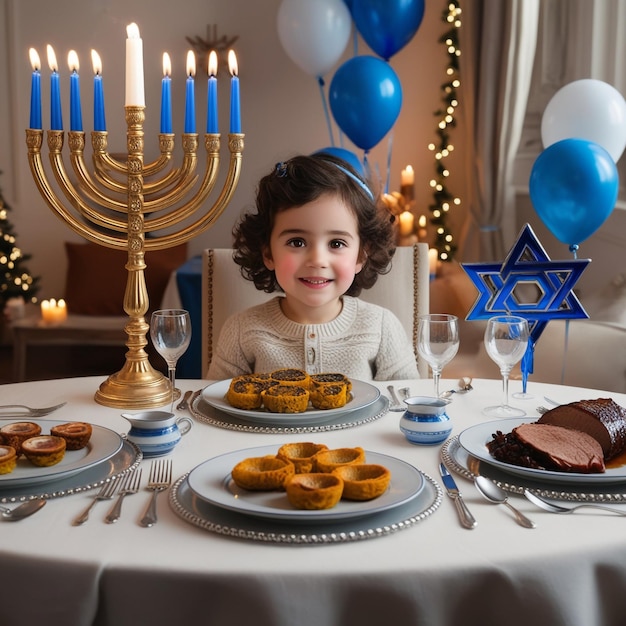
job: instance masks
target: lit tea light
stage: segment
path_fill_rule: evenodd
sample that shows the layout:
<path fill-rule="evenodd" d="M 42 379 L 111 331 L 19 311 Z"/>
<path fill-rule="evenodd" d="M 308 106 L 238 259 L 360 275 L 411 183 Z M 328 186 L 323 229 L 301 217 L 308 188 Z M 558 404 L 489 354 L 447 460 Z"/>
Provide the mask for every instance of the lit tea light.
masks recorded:
<path fill-rule="evenodd" d="M 41 314 L 43 322 L 50 324 L 57 324 L 67 320 L 67 309 L 66 302 L 62 299 L 57 300 L 53 298 L 49 300 L 43 300 L 41 303 Z"/>

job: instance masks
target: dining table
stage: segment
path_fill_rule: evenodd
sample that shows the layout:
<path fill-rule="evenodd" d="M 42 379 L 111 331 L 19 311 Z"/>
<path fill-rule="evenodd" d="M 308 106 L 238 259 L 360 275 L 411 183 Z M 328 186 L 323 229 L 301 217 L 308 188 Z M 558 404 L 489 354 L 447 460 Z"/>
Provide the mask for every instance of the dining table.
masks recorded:
<path fill-rule="evenodd" d="M 374 398 L 353 411 L 322 419 L 272 421 L 220 410 L 212 392 L 222 393 L 224 381 L 178 379 L 180 392 L 193 391 L 191 408 L 172 412 L 192 419 L 193 425 L 167 457 L 174 467 L 171 487 L 157 496 L 157 523 L 145 528 L 140 522 L 152 494 L 146 488 L 152 460 L 126 438 L 130 423 L 121 414 L 134 411 L 100 405 L 93 399 L 102 377 L 82 377 L 1 385 L 0 404 L 65 405 L 43 418 L 18 418 L 33 421 L 89 421 L 97 431 L 121 434 L 122 450 L 109 459 L 59 479 L 0 488 L 0 505 L 13 509 L 21 500 L 46 497 L 46 506 L 31 516 L 15 522 L 0 519 L 0 625 L 123 626 L 189 624 L 248 624 L 256 626 L 430 625 L 541 624 L 579 626 L 624 624 L 626 608 L 626 518 L 593 508 L 564 516 L 541 510 L 522 496 L 524 485 L 567 505 L 579 500 L 608 502 L 626 512 L 626 476 L 606 482 L 563 482 L 511 473 L 471 455 L 460 443 L 463 434 L 482 427 L 489 433 L 503 424 L 482 414 L 482 409 L 502 399 L 502 380 L 473 379 L 471 392 L 451 394 L 446 410 L 453 427 L 449 438 L 437 445 L 412 445 L 400 430 L 401 411 L 389 411 L 388 381 L 365 382 L 353 396 L 353 401 L 373 392 Z M 272 504 L 250 505 L 243 494 L 232 497 L 228 474 L 237 459 L 274 453 L 281 445 L 302 442 L 321 443 L 332 449 L 362 447 L 371 461 L 392 467 L 391 486 L 410 492 L 406 499 L 383 506 L 346 503 L 338 515 L 298 514 L 279 505 L 275 516 Z M 626 395 L 539 382 L 530 379 L 527 399 L 510 398 L 513 405 L 526 411 L 525 421 L 537 421 L 540 406 L 609 397 L 626 407 Z M 140 492 L 126 497 L 117 523 L 104 522 L 113 501 L 96 502 L 86 523 L 77 527 L 72 521 L 90 504 L 101 485 L 141 468 L 143 477 Z M 483 499 L 472 482 L 478 472 L 487 475 L 508 491 L 510 501 L 536 524 L 532 529 L 519 526 L 508 508 Z M 442 461 L 451 472 L 477 524 L 471 530 L 462 526 L 453 501 L 447 494 L 438 470 Z M 390 381 L 396 391 L 406 387 L 410 396 L 433 396 L 432 379 Z M 458 389 L 458 380 L 442 379 L 441 389 Z M 512 380 L 511 393 L 521 384 Z"/>

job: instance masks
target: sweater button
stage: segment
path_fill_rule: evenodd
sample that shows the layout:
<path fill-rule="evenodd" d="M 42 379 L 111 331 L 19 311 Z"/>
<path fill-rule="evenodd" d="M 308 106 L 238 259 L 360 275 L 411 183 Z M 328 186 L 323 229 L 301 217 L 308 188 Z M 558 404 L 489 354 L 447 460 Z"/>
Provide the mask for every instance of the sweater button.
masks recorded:
<path fill-rule="evenodd" d="M 311 339 L 314 339 L 316 336 L 317 335 L 313 332 L 312 331 L 309 335 L 310 340 Z"/>

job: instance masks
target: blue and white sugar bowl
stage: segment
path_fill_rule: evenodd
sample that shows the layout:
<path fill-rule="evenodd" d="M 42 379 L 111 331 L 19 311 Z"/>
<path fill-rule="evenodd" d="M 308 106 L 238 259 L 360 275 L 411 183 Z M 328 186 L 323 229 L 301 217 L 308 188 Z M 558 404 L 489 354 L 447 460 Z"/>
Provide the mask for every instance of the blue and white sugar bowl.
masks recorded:
<path fill-rule="evenodd" d="M 131 427 L 126 436 L 128 440 L 137 445 L 145 457 L 161 456 L 170 453 L 181 439 L 191 428 L 193 424 L 191 419 L 184 416 L 177 418 L 175 414 L 163 411 L 145 411 L 137 413 L 123 413 L 122 416 L 131 423 Z"/>
<path fill-rule="evenodd" d="M 435 397 L 415 396 L 404 400 L 407 407 L 400 420 L 400 429 L 410 443 L 422 445 L 435 445 L 444 442 L 452 432 L 452 421 L 446 413 L 446 408 L 450 400 Z"/>

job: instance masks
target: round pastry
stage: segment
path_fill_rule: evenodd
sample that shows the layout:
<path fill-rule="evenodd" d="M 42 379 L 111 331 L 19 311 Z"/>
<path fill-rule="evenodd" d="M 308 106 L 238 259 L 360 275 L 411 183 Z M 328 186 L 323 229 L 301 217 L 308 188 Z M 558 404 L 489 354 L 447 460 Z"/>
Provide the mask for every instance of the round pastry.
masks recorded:
<path fill-rule="evenodd" d="M 323 450 L 316 454 L 315 459 L 316 468 L 318 472 L 331 472 L 338 467 L 343 465 L 360 464 L 365 463 L 365 452 L 361 447 L 354 448 L 344 448 L 328 450 Z"/>
<path fill-rule="evenodd" d="M 64 439 L 66 443 L 66 450 L 78 450 L 84 448 L 90 440 L 92 433 L 92 428 L 91 424 L 83 422 L 71 422 L 54 426 L 50 430 L 50 434 Z"/>
<path fill-rule="evenodd" d="M 311 374 L 311 384 L 314 388 L 316 385 L 337 384 L 346 384 L 348 394 L 352 388 L 352 383 L 350 379 L 343 374 L 330 372 L 330 373 Z"/>
<path fill-rule="evenodd" d="M 339 383 L 337 384 L 319 384 L 313 387 L 310 392 L 310 399 L 312 406 L 316 409 L 324 410 L 341 408 L 347 404 L 347 387 L 345 383 Z"/>
<path fill-rule="evenodd" d="M 41 436 L 32 437 L 26 440 L 22 444 L 22 452 L 30 462 L 37 466 L 46 467 L 54 465 L 60 462 L 64 458 L 66 447 L 66 443 L 63 438 L 50 435 L 39 435 Z"/>
<path fill-rule="evenodd" d="M 283 459 L 292 463 L 297 474 L 302 473 L 309 473 L 313 471 L 315 466 L 315 461 L 314 456 L 322 450 L 328 449 L 326 445 L 307 442 L 288 443 L 280 447 L 277 453 L 277 458 Z"/>
<path fill-rule="evenodd" d="M 226 395 L 226 399 L 230 405 L 236 408 L 246 410 L 252 410 L 259 409 L 262 404 L 262 398 L 261 394 L 264 388 L 263 383 L 246 379 L 233 379 L 230 384 Z"/>
<path fill-rule="evenodd" d="M 304 370 L 292 368 L 285 368 L 273 371 L 270 375 L 272 380 L 276 381 L 281 385 L 290 385 L 299 386 L 308 389 L 310 385 L 310 375 Z"/>
<path fill-rule="evenodd" d="M 39 424 L 32 422 L 16 422 L 5 425 L 0 429 L 0 435 L 2 438 L 3 443 L 13 447 L 18 457 L 22 454 L 22 442 L 27 439 L 41 434 L 41 428 Z"/>
<path fill-rule="evenodd" d="M 309 403 L 309 391 L 303 387 L 291 385 L 274 385 L 262 392 L 262 398 L 264 406 L 268 411 L 278 413 L 300 413 L 306 411 Z"/>
<path fill-rule="evenodd" d="M 285 486 L 287 497 L 292 506 L 297 509 L 314 510 L 329 509 L 335 506 L 341 498 L 343 490 L 343 482 L 341 478 L 334 474 L 312 473 L 306 473 L 296 475 L 287 482 Z"/>
<path fill-rule="evenodd" d="M 0 445 L 0 475 L 5 474 L 11 473 L 16 467 L 17 457 L 15 449 L 11 446 L 5 445 Z"/>
<path fill-rule="evenodd" d="M 247 458 L 236 464 L 231 473 L 234 481 L 239 487 L 249 490 L 262 491 L 281 489 L 286 481 L 294 475 L 295 469 L 292 463 L 270 455 L 263 457 L 255 457 Z"/>
<path fill-rule="evenodd" d="M 342 496 L 344 499 L 361 501 L 370 500 L 378 497 L 386 491 L 389 485 L 391 477 L 390 471 L 385 467 L 381 465 L 369 464 L 362 464 L 358 465 L 346 465 L 338 467 L 332 473 L 338 476 L 344 481 L 344 488 Z"/>

